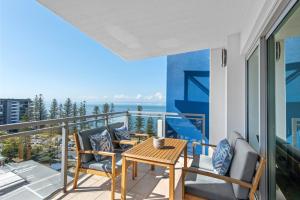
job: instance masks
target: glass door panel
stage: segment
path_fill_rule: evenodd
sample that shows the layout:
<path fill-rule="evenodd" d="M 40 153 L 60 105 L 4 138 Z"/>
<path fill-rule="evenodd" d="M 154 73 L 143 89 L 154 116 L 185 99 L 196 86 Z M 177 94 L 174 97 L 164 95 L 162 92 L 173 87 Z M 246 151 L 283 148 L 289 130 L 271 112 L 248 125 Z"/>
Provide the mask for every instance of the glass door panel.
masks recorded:
<path fill-rule="evenodd" d="M 270 150 L 269 155 L 271 162 L 273 157 L 273 166 L 270 164 L 270 185 L 276 193 L 276 199 L 284 199 L 293 200 L 300 199 L 300 9 L 298 3 L 268 40 L 268 46 L 269 62 L 268 67 L 269 83 L 268 88 L 270 96 L 268 101 L 271 106 L 269 108 L 269 123 L 268 127 L 269 133 L 269 140 L 274 142 L 269 145 Z M 275 179 L 271 178 L 275 175 Z"/>
<path fill-rule="evenodd" d="M 260 119 L 259 114 L 259 51 L 257 47 L 253 53 L 252 53 L 247 62 L 247 128 L 248 140 L 250 144 L 253 148 L 259 152 L 259 135 L 260 131 L 259 123 Z"/>

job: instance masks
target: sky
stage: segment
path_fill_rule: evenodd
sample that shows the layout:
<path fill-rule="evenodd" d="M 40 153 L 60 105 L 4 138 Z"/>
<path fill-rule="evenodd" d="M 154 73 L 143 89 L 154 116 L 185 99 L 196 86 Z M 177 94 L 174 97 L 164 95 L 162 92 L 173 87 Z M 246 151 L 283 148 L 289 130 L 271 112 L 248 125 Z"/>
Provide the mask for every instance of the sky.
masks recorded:
<path fill-rule="evenodd" d="M 46 101 L 56 98 L 61 101 L 68 97 L 75 101 L 81 101 L 85 100 L 90 103 L 103 102 L 128 103 L 153 103 L 164 104 L 166 92 L 166 57 L 161 57 L 145 59 L 140 61 L 126 61 L 119 57 L 90 38 L 73 26 L 41 5 L 36 0 L 0 0 L 0 7 L 0 98 L 33 98 L 35 94 L 43 94 Z"/>

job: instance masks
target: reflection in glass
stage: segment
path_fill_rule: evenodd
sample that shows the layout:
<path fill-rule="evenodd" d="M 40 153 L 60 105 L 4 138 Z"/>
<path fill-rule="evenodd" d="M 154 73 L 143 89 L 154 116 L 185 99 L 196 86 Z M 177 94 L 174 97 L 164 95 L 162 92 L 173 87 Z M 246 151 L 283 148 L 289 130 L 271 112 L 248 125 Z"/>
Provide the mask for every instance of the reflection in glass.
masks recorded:
<path fill-rule="evenodd" d="M 276 135 L 276 155 L 275 160 L 276 166 L 276 199 L 299 199 L 300 195 L 300 27 L 299 23 L 300 19 L 300 10 L 298 6 L 271 37 L 268 41 L 272 41 L 270 46 L 273 50 L 274 55 L 270 55 L 274 58 L 271 67 L 274 67 L 274 80 L 275 103 L 274 107 L 275 111 L 275 126 L 274 124 Z"/>

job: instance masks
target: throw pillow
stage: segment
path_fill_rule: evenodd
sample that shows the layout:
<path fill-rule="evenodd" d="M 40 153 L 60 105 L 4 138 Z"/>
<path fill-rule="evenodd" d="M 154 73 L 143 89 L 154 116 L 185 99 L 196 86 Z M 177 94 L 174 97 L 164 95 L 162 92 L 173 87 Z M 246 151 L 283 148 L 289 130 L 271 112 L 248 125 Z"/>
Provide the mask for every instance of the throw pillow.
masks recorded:
<path fill-rule="evenodd" d="M 214 170 L 215 170 L 221 175 L 226 175 L 230 166 L 233 155 L 233 150 L 230 145 L 227 139 L 222 139 L 218 144 L 215 151 L 214 152 L 212 158 L 212 162 Z"/>
<path fill-rule="evenodd" d="M 131 139 L 130 134 L 130 133 L 125 126 L 122 127 L 114 129 L 114 133 L 116 138 L 120 141 L 121 140 L 129 140 Z M 122 149 L 126 149 L 130 147 L 130 145 L 124 144 L 120 144 L 120 146 Z"/>
<path fill-rule="evenodd" d="M 108 131 L 106 130 L 102 131 L 104 132 L 99 133 L 89 136 L 91 145 L 93 150 L 96 151 L 101 151 L 112 152 L 114 151 L 111 137 Z M 107 156 L 103 156 L 98 154 L 94 154 L 95 160 L 98 162 L 106 158 L 107 158 Z"/>

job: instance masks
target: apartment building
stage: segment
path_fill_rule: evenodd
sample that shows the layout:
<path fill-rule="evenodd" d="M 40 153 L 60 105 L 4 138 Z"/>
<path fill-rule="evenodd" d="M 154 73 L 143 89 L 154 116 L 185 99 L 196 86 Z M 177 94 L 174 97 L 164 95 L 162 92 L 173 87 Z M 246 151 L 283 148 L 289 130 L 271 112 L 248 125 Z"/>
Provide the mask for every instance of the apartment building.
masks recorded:
<path fill-rule="evenodd" d="M 29 106 L 30 106 L 31 100 L 29 99 L 0 99 L 0 124 L 7 124 L 16 123 L 20 122 L 20 121 L 26 112 Z"/>

